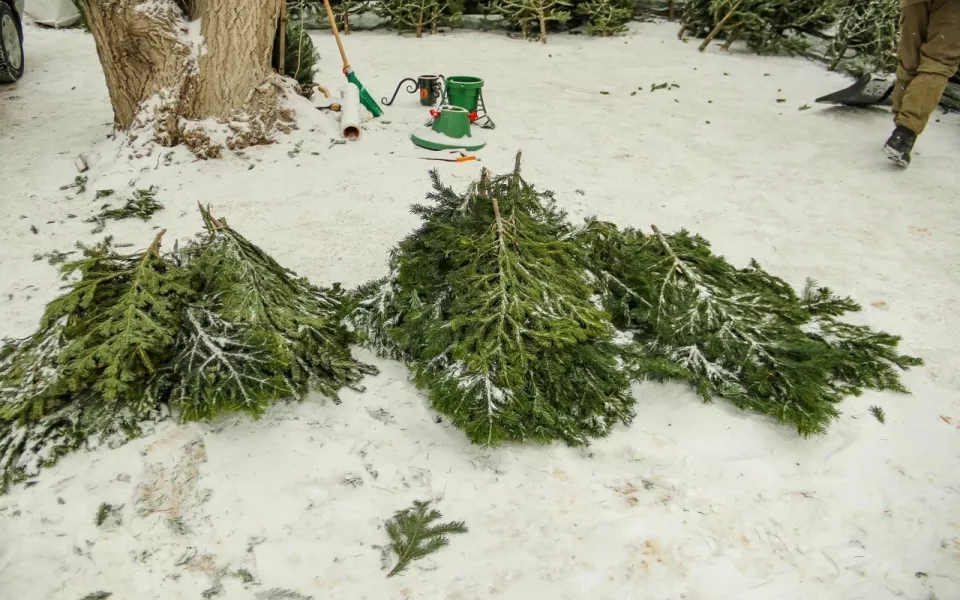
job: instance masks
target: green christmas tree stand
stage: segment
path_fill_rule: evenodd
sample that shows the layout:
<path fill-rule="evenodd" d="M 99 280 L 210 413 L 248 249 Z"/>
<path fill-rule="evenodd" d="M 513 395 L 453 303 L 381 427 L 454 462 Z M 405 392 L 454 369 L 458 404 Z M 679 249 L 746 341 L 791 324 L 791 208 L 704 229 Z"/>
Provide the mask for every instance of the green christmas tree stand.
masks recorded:
<path fill-rule="evenodd" d="M 482 128 L 495 129 L 495 124 L 487 113 L 483 97 L 483 91 L 484 79 L 471 76 L 450 76 L 446 78 L 445 93 L 445 103 L 463 108 L 470 113 L 476 113 L 476 124 Z"/>
<path fill-rule="evenodd" d="M 434 119 L 431 129 L 413 133 L 411 137 L 413 143 L 420 147 L 432 150 L 457 150 L 475 151 L 485 147 L 485 142 L 472 136 L 469 112 L 461 107 L 449 105 L 440 106 L 439 115 Z"/>

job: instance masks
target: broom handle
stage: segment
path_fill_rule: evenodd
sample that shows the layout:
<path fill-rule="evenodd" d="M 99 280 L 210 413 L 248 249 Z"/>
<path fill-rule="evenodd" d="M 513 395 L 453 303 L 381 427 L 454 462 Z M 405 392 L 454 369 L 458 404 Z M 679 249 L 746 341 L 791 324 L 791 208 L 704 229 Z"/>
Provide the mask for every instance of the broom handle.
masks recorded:
<path fill-rule="evenodd" d="M 344 72 L 348 71 L 350 67 L 338 30 L 335 21 L 335 19 L 329 0 L 324 0 L 324 4 L 330 24 L 342 59 Z"/>

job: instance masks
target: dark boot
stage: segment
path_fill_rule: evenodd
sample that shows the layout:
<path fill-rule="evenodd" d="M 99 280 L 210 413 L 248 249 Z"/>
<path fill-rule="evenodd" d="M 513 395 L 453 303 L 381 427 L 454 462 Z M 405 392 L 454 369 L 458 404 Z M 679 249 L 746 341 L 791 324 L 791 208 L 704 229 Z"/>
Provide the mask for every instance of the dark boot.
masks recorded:
<path fill-rule="evenodd" d="M 916 141 L 917 135 L 912 131 L 906 127 L 898 125 L 891 136 L 887 141 L 884 147 L 884 151 L 890 160 L 902 168 L 906 168 L 910 164 L 911 158 L 911 152 Z"/>

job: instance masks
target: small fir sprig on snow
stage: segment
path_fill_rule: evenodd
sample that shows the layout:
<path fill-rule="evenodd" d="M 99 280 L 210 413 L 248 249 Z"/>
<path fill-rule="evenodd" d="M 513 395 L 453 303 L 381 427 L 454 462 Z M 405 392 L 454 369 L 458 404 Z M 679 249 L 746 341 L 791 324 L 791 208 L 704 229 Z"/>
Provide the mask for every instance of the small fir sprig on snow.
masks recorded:
<path fill-rule="evenodd" d="M 95 223 L 96 227 L 91 231 L 95 234 L 101 233 L 105 228 L 108 220 L 119 220 L 131 218 L 137 218 L 143 221 L 149 221 L 155 212 L 164 209 L 164 205 L 156 200 L 156 187 L 152 186 L 148 189 L 142 189 L 136 190 L 132 198 L 127 199 L 121 208 L 110 208 L 110 204 L 104 204 L 99 213 L 87 219 L 86 222 Z"/>
<path fill-rule="evenodd" d="M 877 406 L 871 406 L 869 410 L 871 414 L 875 417 L 876 420 L 882 424 L 885 424 L 885 411 L 881 407 Z"/>
<path fill-rule="evenodd" d="M 434 524 L 442 518 L 441 512 L 430 507 L 430 501 L 414 501 L 412 507 L 398 511 L 384 524 L 398 562 L 386 576 L 392 577 L 403 571 L 412 561 L 421 559 L 449 544 L 449 535 L 467 533 L 468 529 L 464 522 L 456 521 Z"/>

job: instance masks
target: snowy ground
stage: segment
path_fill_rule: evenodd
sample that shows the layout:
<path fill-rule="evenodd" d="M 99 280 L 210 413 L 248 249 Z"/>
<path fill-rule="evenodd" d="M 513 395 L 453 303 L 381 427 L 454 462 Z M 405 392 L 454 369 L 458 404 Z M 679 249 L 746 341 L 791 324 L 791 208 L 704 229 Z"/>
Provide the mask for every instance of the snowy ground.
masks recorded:
<path fill-rule="evenodd" d="M 75 600 L 100 589 L 119 600 L 196 598 L 222 578 L 221 599 L 263 598 L 274 587 L 321 599 L 866 600 L 960 598 L 960 359 L 955 348 L 960 332 L 960 207 L 957 197 L 960 118 L 945 115 L 922 137 L 912 169 L 898 173 L 878 151 L 892 125 L 885 112 L 800 107 L 848 82 L 805 61 L 708 52 L 677 42 L 673 25 L 641 25 L 625 39 L 554 36 L 545 47 L 490 34 L 460 33 L 416 41 L 385 33 L 352 35 L 345 43 L 360 78 L 379 98 L 403 77 L 432 72 L 483 76 L 490 112 L 499 126 L 480 155 L 495 172 L 505 170 L 523 148 L 527 175 L 578 218 L 592 213 L 628 226 L 693 229 L 739 264 L 753 257 L 800 286 L 807 275 L 863 301 L 865 322 L 904 335 L 906 349 L 929 363 L 904 377 L 914 395 L 869 394 L 844 404 L 845 414 L 827 436 L 803 441 L 790 430 L 720 405 L 704 405 L 683 387 L 641 386 L 636 423 L 583 451 L 557 446 L 479 450 L 431 413 L 400 365 L 382 361 L 365 394 L 345 393 L 341 407 L 315 402 L 275 408 L 256 424 L 242 417 L 186 427 L 169 426 L 116 450 L 69 456 L 27 488 L 0 497 L 0 599 Z M 406 94 L 354 144 L 331 146 L 336 123 L 307 107 L 302 128 L 282 144 L 220 161 L 196 162 L 183 151 L 131 160 L 108 136 L 111 111 L 92 40 L 80 32 L 27 29 L 28 76 L 0 94 L 0 336 L 29 334 L 58 284 L 54 269 L 32 256 L 97 239 L 82 220 L 97 208 L 93 190 L 159 187 L 158 199 L 168 206 L 149 223 L 123 222 L 107 228 L 120 241 L 145 246 L 157 225 L 169 229 L 167 244 L 200 230 L 196 202 L 209 203 L 281 262 L 317 282 L 353 284 L 384 274 L 388 249 L 417 224 L 407 208 L 427 191 L 427 169 L 407 137 L 428 115 Z M 402 576 L 387 580 L 381 570 L 382 520 L 413 501 L 438 496 L 445 517 L 465 520 L 472 531 Z M 321 36 L 322 82 L 338 86 L 342 81 L 333 40 Z M 89 190 L 82 196 L 58 189 L 75 177 L 74 157 L 90 153 Z M 121 523 L 99 530 L 92 521 L 101 502 L 123 505 Z M 469 164 L 439 166 L 446 180 L 466 184 L 478 171 Z M 886 410 L 886 426 L 867 414 L 873 403 Z M 256 579 L 248 585 L 230 574 L 242 567 Z M 680 86 L 650 93 L 650 85 L 665 82 Z"/>

